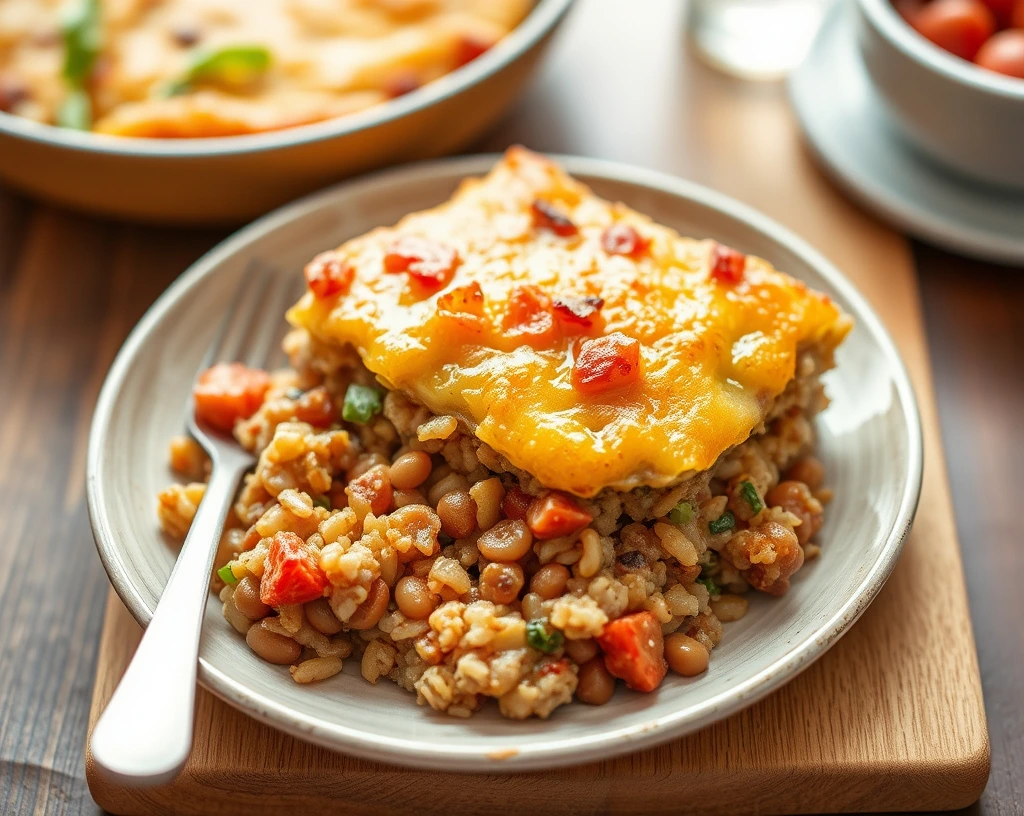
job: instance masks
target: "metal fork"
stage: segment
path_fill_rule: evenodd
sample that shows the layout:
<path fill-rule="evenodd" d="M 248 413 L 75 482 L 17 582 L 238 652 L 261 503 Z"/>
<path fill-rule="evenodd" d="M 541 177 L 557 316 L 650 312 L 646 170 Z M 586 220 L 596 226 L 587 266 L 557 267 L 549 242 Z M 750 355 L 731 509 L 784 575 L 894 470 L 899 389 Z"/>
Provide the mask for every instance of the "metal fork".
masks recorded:
<path fill-rule="evenodd" d="M 191 749 L 199 642 L 213 565 L 225 520 L 243 474 L 254 465 L 256 459 L 229 436 L 196 421 L 193 400 L 190 394 L 186 416 L 187 430 L 212 459 L 212 470 L 206 491 L 151 621 L 128 668 L 91 735 L 91 755 L 98 769 L 112 780 L 130 786 L 154 785 L 170 780 L 181 770 Z M 207 353 L 200 371 L 219 361 L 238 360 L 255 367 L 266 367 L 282 325 L 281 317 L 295 286 L 292 279 L 257 261 L 247 267 L 235 298 Z"/>

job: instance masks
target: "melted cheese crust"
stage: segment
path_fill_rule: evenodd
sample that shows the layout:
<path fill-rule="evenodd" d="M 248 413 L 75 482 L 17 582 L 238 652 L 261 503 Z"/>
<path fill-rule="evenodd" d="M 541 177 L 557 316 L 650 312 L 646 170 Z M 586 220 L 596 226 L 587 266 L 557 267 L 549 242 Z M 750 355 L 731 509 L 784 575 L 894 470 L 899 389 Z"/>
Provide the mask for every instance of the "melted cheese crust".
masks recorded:
<path fill-rule="evenodd" d="M 335 250 L 356 272 L 349 292 L 319 299 L 308 292 L 289 312 L 289 320 L 325 344 L 352 345 L 385 386 L 405 392 L 437 414 L 455 415 L 485 443 L 549 487 L 588 497 L 607 487 L 625 491 L 643 485 L 661 487 L 688 473 L 709 468 L 724 451 L 746 439 L 793 376 L 798 350 L 815 347 L 826 366 L 852 323 L 829 299 L 750 255 L 742 282 L 725 285 L 710 278 L 709 265 L 715 243 L 685 238 L 622 205 L 605 202 L 544 158 L 514 147 L 484 180 L 466 180 L 448 204 L 404 218 L 396 227 L 377 229 Z M 641 342 L 641 377 L 639 383 L 619 391 L 584 398 L 573 387 L 570 374 L 580 337 L 559 335 L 540 342 L 502 327 L 511 289 L 528 282 L 552 296 L 603 297 L 602 321 L 587 336 L 620 332 Z M 441 294 L 476 281 L 485 296 L 483 320 L 461 320 L 437 308 L 438 294 L 423 290 L 405 274 L 384 274 L 383 257 L 397 235 L 427 236 L 457 249 L 462 262 Z M 613 223 L 627 223 L 651 241 L 649 252 L 638 260 L 604 251 L 601 232 Z M 533 225 L 531 203 L 539 198 L 557 205 L 579 228 L 579 235 L 563 238 Z"/>
<path fill-rule="evenodd" d="M 90 84 L 96 131 L 119 135 L 153 137 L 198 137 L 232 135 L 280 129 L 343 115 L 385 102 L 400 92 L 428 83 L 458 67 L 468 41 L 483 48 L 496 42 L 521 22 L 532 6 L 531 0 L 101 0 L 103 50 Z M 68 0 L 0 0 L 0 109 L 53 125 L 57 110 L 68 91 L 61 76 L 64 53 L 60 32 L 61 16 Z M 232 45 L 264 46 L 272 53 L 272 66 L 258 84 L 242 93 L 206 86 L 166 99 L 160 89 L 183 75 L 196 49 L 213 50 Z"/>

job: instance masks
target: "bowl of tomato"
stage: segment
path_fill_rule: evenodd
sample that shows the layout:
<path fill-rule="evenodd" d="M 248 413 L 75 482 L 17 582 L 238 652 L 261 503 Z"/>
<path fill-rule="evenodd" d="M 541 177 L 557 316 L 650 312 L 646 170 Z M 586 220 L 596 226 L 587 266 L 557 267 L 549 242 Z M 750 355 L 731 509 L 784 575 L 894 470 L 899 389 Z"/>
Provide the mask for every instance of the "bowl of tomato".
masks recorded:
<path fill-rule="evenodd" d="M 1024 13 L 1024 0 L 858 0 L 858 44 L 867 72 L 886 107 L 892 124 L 916 149 L 945 167 L 972 179 L 1005 188 L 1024 189 Z"/>

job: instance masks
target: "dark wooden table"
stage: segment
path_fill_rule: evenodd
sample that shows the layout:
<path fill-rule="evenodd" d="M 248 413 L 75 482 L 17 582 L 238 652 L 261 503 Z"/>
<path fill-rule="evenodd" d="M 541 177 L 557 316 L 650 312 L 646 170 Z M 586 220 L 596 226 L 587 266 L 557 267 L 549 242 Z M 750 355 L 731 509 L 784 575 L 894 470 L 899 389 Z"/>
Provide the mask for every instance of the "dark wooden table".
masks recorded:
<path fill-rule="evenodd" d="M 0 609 L 0 814 L 98 812 L 84 781 L 83 751 L 98 636 L 108 584 L 94 550 L 84 499 L 84 460 L 89 419 L 102 379 L 122 340 L 147 307 L 185 267 L 224 236 L 226 231 L 170 229 L 115 223 L 57 209 L 0 187 Z M 1024 814 L 1024 640 L 1022 636 L 1024 556 L 1017 520 L 1024 441 L 1024 271 L 972 261 L 926 246 L 914 245 L 980 658 L 992 745 L 992 776 L 976 811 L 988 814 Z M 497 149 L 517 140 L 541 150 L 607 157 L 655 167 L 701 180 L 703 168 L 688 165 L 685 147 L 695 132 L 682 127 L 674 138 L 658 98 L 629 94 L 629 83 L 657 77 L 661 94 L 676 101 L 675 117 L 686 114 L 689 67 L 677 57 L 676 35 L 655 37 L 652 17 L 644 30 L 619 29 L 652 43 L 623 75 L 619 40 L 595 44 L 587 29 L 596 2 L 577 14 L 530 93 L 481 149 Z M 777 85 L 722 92 L 758 94 L 768 106 L 784 105 L 784 93 Z"/>

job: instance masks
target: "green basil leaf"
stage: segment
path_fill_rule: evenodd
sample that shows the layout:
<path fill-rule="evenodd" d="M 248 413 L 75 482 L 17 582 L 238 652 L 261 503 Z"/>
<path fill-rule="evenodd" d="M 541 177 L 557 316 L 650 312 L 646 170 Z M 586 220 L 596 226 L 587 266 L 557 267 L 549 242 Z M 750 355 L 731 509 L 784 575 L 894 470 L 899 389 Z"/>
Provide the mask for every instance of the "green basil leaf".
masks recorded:
<path fill-rule="evenodd" d="M 265 47 L 257 45 L 233 45 L 214 50 L 201 49 L 195 53 L 183 77 L 169 84 L 165 89 L 166 95 L 176 95 L 187 91 L 196 84 L 207 82 L 234 88 L 243 88 L 252 84 L 268 70 L 272 62 L 271 52 Z"/>

